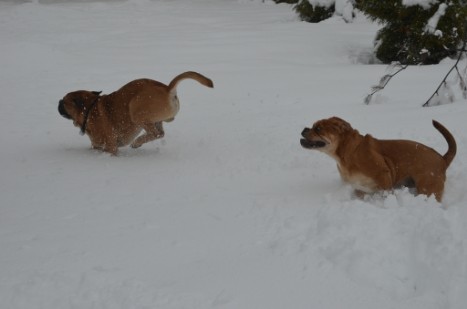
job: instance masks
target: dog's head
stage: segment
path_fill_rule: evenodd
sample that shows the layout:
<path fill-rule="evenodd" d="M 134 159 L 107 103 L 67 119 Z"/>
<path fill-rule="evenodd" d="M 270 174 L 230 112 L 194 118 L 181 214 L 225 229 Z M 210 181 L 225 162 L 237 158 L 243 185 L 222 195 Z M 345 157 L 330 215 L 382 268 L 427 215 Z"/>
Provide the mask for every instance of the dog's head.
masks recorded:
<path fill-rule="evenodd" d="M 73 120 L 74 126 L 81 126 L 84 120 L 84 116 L 85 112 L 99 96 L 101 92 L 80 90 L 78 91 L 70 92 L 64 96 L 64 98 L 59 101 L 58 108 L 59 113 L 65 118 Z"/>
<path fill-rule="evenodd" d="M 333 117 L 315 122 L 311 128 L 305 128 L 301 134 L 303 138 L 300 141 L 301 146 L 307 149 L 313 149 L 318 150 L 333 156 L 339 144 L 346 134 L 354 130 L 349 123 L 337 117 Z"/>

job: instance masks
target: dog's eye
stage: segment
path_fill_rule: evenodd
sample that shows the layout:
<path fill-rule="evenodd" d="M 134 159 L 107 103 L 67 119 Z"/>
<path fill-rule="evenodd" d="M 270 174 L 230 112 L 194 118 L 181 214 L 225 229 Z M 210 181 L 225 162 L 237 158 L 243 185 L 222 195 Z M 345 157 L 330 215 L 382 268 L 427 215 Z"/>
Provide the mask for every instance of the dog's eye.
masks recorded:
<path fill-rule="evenodd" d="M 321 127 L 318 126 L 314 128 L 315 132 L 319 133 L 321 131 Z"/>

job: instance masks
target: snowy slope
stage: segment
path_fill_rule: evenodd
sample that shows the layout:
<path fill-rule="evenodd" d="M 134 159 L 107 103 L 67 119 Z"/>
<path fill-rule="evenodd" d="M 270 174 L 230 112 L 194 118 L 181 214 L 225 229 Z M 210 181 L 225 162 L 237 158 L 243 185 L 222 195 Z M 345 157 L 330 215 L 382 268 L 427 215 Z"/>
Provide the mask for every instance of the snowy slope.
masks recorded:
<path fill-rule="evenodd" d="M 372 40 L 378 27 L 360 18 L 350 25 L 336 19 L 313 25 L 298 21 L 289 6 L 245 0 L 193 0 L 61 1 L 43 0 L 28 2 L 0 1 L 0 134 L 3 145 L 0 154 L 0 309 L 208 308 L 257 309 L 265 308 L 462 309 L 467 302 L 467 197 L 466 134 L 467 104 L 460 99 L 453 104 L 430 108 L 420 108 L 453 62 L 448 61 L 436 66 L 410 68 L 396 77 L 371 106 L 363 105 L 363 98 L 387 69 L 383 65 L 370 65 Z M 300 130 L 316 120 L 334 115 L 345 118 L 358 130 L 382 138 L 403 138 L 417 140 L 444 153 L 448 145 L 430 123 L 433 118 L 446 125 L 457 139 L 459 153 L 449 169 L 443 205 L 422 196 L 415 197 L 404 191 L 364 201 L 351 199 L 351 189 L 341 183 L 334 162 L 326 156 L 300 148 Z M 116 158 L 89 149 L 90 141 L 57 112 L 58 101 L 67 92 L 79 89 L 113 91 L 134 78 L 149 77 L 167 83 L 176 75 L 187 70 L 195 70 L 213 79 L 216 88 L 210 90 L 192 81 L 184 81 L 178 89 L 182 109 L 174 122 L 165 125 L 166 137 L 136 150 L 124 147 Z"/>

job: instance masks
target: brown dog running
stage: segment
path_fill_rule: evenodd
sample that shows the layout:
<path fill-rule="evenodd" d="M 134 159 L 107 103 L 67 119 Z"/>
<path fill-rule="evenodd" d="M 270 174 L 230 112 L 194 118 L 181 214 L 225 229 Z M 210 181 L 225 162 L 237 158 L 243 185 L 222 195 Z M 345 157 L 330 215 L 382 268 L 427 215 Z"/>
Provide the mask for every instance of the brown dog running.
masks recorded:
<path fill-rule="evenodd" d="M 403 186 L 416 189 L 417 194 L 434 195 L 437 200 L 441 201 L 443 193 L 447 169 L 455 156 L 457 147 L 454 137 L 445 127 L 438 122 L 433 120 L 433 125 L 444 137 L 448 144 L 448 150 L 444 156 L 441 155 L 433 149 L 417 142 L 406 140 L 379 140 L 369 135 L 363 136 L 348 123 L 340 118 L 333 117 L 328 119 L 317 121 L 312 128 L 305 128 L 302 132 L 303 137 L 300 141 L 303 148 L 322 151 L 336 160 L 338 169 L 343 181 L 351 184 L 358 196 L 362 196 L 366 193 L 373 193 L 380 190 L 389 190 Z"/>
<path fill-rule="evenodd" d="M 89 137 L 93 147 L 115 155 L 118 149 L 131 143 L 131 147 L 137 148 L 146 143 L 165 136 L 162 123 L 172 121 L 179 110 L 179 101 L 177 95 L 176 88 L 179 82 L 185 79 L 193 79 L 205 86 L 213 88 L 213 82 L 205 76 L 195 72 L 186 72 L 177 76 L 167 85 L 151 79 L 140 79 L 129 82 L 118 90 L 108 95 L 102 95 L 98 92 L 81 90 L 68 93 L 63 99 L 59 101 L 58 110 L 63 117 L 73 120 L 74 125 L 80 127 L 82 134 L 86 133 Z M 137 137 L 144 128 L 145 133 Z"/>

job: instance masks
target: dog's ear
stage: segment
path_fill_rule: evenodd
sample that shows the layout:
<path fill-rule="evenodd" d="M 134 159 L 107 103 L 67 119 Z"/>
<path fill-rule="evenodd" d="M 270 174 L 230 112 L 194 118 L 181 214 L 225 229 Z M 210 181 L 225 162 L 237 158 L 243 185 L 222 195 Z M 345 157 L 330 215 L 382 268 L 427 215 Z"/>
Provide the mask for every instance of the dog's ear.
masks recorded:
<path fill-rule="evenodd" d="M 103 92 L 101 91 L 92 91 L 92 93 L 98 96 Z"/>
<path fill-rule="evenodd" d="M 342 121 L 341 125 L 340 123 L 340 129 L 343 131 L 351 131 L 353 129 L 349 123 L 345 121 Z"/>
<path fill-rule="evenodd" d="M 82 99 L 78 98 L 79 99 L 74 99 L 73 101 L 76 107 L 80 110 L 84 109 L 85 105 L 84 106 L 84 101 Z"/>
<path fill-rule="evenodd" d="M 352 126 L 349 123 L 342 119 L 338 117 L 332 117 L 331 119 L 336 127 L 337 127 L 339 131 L 343 133 L 349 131 L 353 130 Z"/>
<path fill-rule="evenodd" d="M 352 126 L 348 122 L 341 118 L 337 117 L 333 117 L 330 119 L 333 119 L 335 124 L 336 124 L 339 129 L 339 130 L 344 131 L 348 131 L 352 130 Z"/>

